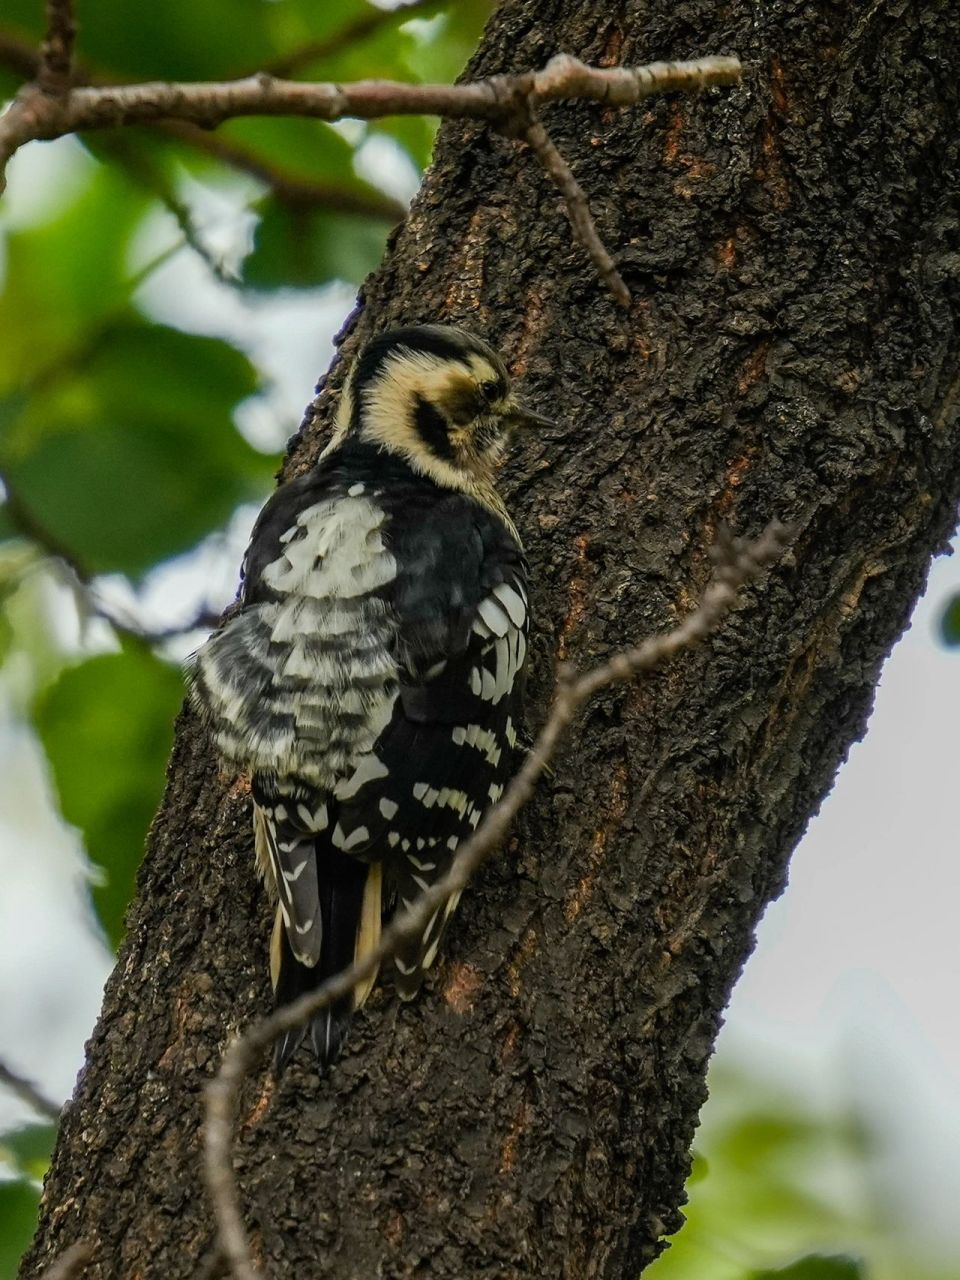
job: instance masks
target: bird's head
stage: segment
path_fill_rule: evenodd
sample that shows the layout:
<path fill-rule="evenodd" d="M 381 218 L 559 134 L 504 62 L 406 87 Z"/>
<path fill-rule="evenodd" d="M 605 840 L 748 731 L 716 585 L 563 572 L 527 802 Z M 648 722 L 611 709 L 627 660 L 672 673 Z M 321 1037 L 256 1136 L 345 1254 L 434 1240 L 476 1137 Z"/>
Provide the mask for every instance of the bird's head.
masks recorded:
<path fill-rule="evenodd" d="M 547 420 L 524 407 L 514 395 L 503 359 L 478 337 L 451 327 L 421 326 L 390 330 L 372 341 L 360 355 L 345 392 L 338 423 L 339 431 L 403 456 L 414 468 L 446 486 L 470 490 L 491 484 L 513 430 L 526 425 L 547 425 Z"/>

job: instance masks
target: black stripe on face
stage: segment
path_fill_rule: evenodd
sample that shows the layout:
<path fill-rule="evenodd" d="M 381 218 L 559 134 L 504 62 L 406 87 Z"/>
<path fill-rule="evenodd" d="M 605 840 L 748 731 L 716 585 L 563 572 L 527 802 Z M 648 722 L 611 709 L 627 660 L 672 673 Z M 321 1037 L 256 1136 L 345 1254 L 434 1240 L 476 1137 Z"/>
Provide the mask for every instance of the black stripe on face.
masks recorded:
<path fill-rule="evenodd" d="M 421 439 L 432 454 L 445 461 L 452 461 L 456 455 L 449 437 L 449 425 L 440 411 L 422 396 L 418 395 L 415 403 L 414 422 Z"/>

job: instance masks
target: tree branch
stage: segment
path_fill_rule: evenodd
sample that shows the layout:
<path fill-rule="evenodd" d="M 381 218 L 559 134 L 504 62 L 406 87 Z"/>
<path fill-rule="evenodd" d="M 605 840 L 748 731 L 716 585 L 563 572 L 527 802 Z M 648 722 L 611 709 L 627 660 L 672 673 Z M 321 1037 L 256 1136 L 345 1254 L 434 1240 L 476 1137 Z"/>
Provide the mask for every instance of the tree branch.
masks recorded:
<path fill-rule="evenodd" d="M 63 97 L 70 91 L 73 51 L 76 33 L 73 11 L 72 0 L 46 0 L 47 33 L 40 53 L 40 65 L 37 81 L 39 89 L 48 94 Z"/>
<path fill-rule="evenodd" d="M 40 547 L 45 554 L 62 562 L 81 584 L 88 587 L 93 576 L 76 554 L 44 525 L 34 514 L 27 503 L 23 500 L 7 473 L 0 471 L 0 484 L 4 490 L 3 503 L 11 523 L 22 536 Z"/>
<path fill-rule="evenodd" d="M 35 80 L 39 74 L 40 56 L 35 47 L 0 29 L 0 64 L 25 80 Z"/>
<path fill-rule="evenodd" d="M 539 120 L 534 118 L 522 135 L 564 198 L 575 237 L 585 249 L 603 281 L 621 305 L 630 306 L 631 295 L 612 258 L 600 238 L 591 214 L 586 196 L 576 179 L 570 167 Z"/>
<path fill-rule="evenodd" d="M 48 1098 L 28 1079 L 12 1069 L 4 1061 L 0 1060 L 0 1084 L 6 1085 L 19 1099 L 27 1104 L 38 1114 L 55 1123 L 59 1122 L 61 1107 Z"/>
<path fill-rule="evenodd" d="M 498 804 L 487 812 L 473 836 L 460 848 L 448 873 L 392 921 L 382 933 L 379 945 L 362 960 L 327 980 L 317 989 L 249 1027 L 227 1046 L 218 1074 L 207 1086 L 204 1144 L 204 1174 L 216 1217 L 220 1244 L 236 1280 L 263 1280 L 250 1249 L 231 1161 L 232 1130 L 240 1084 L 262 1054 L 282 1033 L 302 1025 L 325 1006 L 348 994 L 398 951 L 403 943 L 421 935 L 434 913 L 465 888 L 475 871 L 502 843 L 516 814 L 530 800 L 563 735 L 581 707 L 601 689 L 650 670 L 710 635 L 735 603 L 740 588 L 780 557 L 793 533 L 789 527 L 773 521 L 756 541 L 746 542 L 724 533 L 713 552 L 718 567 L 697 608 L 672 630 L 621 653 L 581 677 L 562 667 L 552 708 L 532 748 Z"/>
<path fill-rule="evenodd" d="M 7 160 L 27 141 L 57 138 L 73 132 L 180 120 L 209 130 L 229 119 L 247 115 L 293 115 L 332 121 L 347 115 L 367 119 L 402 114 L 433 114 L 449 118 L 471 118 L 489 121 L 506 132 L 522 136 L 531 128 L 531 114 L 539 103 L 564 99 L 586 99 L 612 106 L 631 105 L 655 93 L 737 83 L 742 69 L 736 57 L 709 57 L 686 62 L 649 64 L 638 68 L 592 68 L 564 53 L 553 58 L 542 71 L 503 75 L 460 85 L 414 85 L 378 79 L 344 84 L 295 82 L 261 74 L 226 83 L 162 83 L 74 88 L 57 97 L 44 92 L 38 83 L 25 86 L 0 121 L 0 192 Z M 575 230 L 621 303 L 630 298 L 593 226 L 586 202 L 569 169 L 545 133 L 533 130 L 531 145 L 565 195 Z"/>
<path fill-rule="evenodd" d="M 28 140 L 49 140 L 71 132 L 176 119 L 211 129 L 229 119 L 247 115 L 290 115 L 334 121 L 345 116 L 370 119 L 393 115 L 422 114 L 501 121 L 513 114 L 520 99 L 534 103 L 561 99 L 587 99 L 614 106 L 631 105 L 655 93 L 731 84 L 740 80 L 740 61 L 733 57 L 709 57 L 686 62 L 649 64 L 638 68 L 590 68 L 568 55 L 557 55 L 543 71 L 499 76 L 464 84 L 414 84 L 385 80 L 368 80 L 349 83 L 301 83 L 260 74 L 231 82 L 146 82 L 132 85 L 80 86 L 71 91 L 65 103 L 37 104 L 32 93 L 21 95 L 1 122 L 21 108 L 2 136 L 5 157 Z"/>
<path fill-rule="evenodd" d="M 344 190 L 333 183 L 317 181 L 287 171 L 231 139 L 215 136 L 198 126 L 182 121 L 158 121 L 154 128 L 186 146 L 202 152 L 238 171 L 250 175 L 271 189 L 279 201 L 291 208 L 328 209 L 333 212 L 372 218 L 393 224 L 405 218 L 407 206 L 383 193 Z M 0 30 L 0 63 L 27 80 L 36 80 L 40 71 L 40 56 L 36 49 Z M 102 75 L 95 75 L 74 63 L 72 84 L 100 87 L 117 83 Z M 118 162 L 129 168 L 129 155 L 118 155 Z M 375 10 L 377 16 L 392 12 Z"/>

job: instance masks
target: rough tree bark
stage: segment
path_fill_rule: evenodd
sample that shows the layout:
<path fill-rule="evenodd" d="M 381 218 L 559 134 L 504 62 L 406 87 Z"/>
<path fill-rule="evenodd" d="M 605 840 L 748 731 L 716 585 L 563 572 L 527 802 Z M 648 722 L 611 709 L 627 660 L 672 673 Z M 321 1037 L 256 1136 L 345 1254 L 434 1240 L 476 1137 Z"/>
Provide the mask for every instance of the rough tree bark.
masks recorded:
<path fill-rule="evenodd" d="M 960 11 L 950 0 L 513 0 L 493 19 L 472 73 L 538 66 L 560 49 L 606 64 L 736 51 L 748 69 L 742 88 L 615 113 L 579 104 L 546 113 L 635 295 L 628 313 L 611 301 L 571 238 L 557 194 L 515 145 L 471 124 L 443 129 L 433 170 L 350 325 L 345 352 L 389 322 L 439 320 L 465 324 L 499 342 L 538 408 L 552 410 L 559 427 L 518 450 L 505 483 L 531 554 L 538 620 L 531 721 L 543 712 L 558 655 L 582 665 L 677 621 L 710 575 L 706 551 L 721 520 L 750 535 L 776 515 L 800 526 L 792 559 L 768 574 L 710 643 L 634 687 L 612 690 L 592 707 L 512 842 L 465 898 L 432 987 L 409 1009 L 382 988 L 357 1022 L 344 1063 L 321 1083 L 306 1059 L 272 1092 L 264 1072 L 246 1082 L 235 1158 L 257 1252 L 271 1275 L 635 1277 L 679 1223 L 684 1179 L 713 1040 L 763 907 L 784 888 L 788 856 L 866 720 L 878 671 L 953 524 L 960 485 L 958 343 L 960 240 L 957 67 Z M 95 1245 L 90 1277 L 195 1277 L 212 1257 L 213 1227 L 198 1175 L 202 1089 L 229 1034 L 267 1008 L 267 911 L 254 882 L 246 785 L 218 774 L 196 720 L 184 713 L 124 944 L 46 1186 L 42 1223 L 25 1276 L 81 1237 Z M 335 372 L 294 447 L 287 474 L 315 458 L 329 420 Z"/>

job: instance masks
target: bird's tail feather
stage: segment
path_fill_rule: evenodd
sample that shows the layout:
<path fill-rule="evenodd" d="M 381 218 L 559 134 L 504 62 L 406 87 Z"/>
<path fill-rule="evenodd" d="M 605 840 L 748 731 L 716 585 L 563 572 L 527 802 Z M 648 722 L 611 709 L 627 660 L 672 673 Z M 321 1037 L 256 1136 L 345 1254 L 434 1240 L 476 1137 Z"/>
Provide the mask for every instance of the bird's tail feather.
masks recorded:
<path fill-rule="evenodd" d="M 428 971 L 436 959 L 444 931 L 458 904 L 461 896 L 458 891 L 440 908 L 435 912 L 428 922 L 421 937 L 400 946 L 394 958 L 396 969 L 396 986 L 400 999 L 406 1002 L 416 998 Z"/>
<path fill-rule="evenodd" d="M 379 942 L 381 922 L 381 873 L 379 865 L 371 865 L 329 849 L 322 850 L 318 881 L 323 934 L 319 962 L 314 966 L 307 966 L 294 957 L 278 907 L 271 950 L 271 964 L 276 1008 L 287 1005 L 368 954 Z M 339 1058 L 354 1011 L 363 1005 L 376 979 L 376 972 L 359 984 L 353 993 L 334 1002 L 315 1015 L 308 1025 L 290 1030 L 278 1040 L 275 1051 L 275 1072 L 279 1076 L 308 1032 L 322 1072 Z"/>

